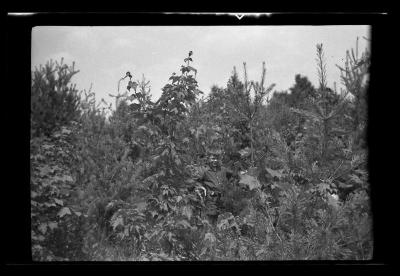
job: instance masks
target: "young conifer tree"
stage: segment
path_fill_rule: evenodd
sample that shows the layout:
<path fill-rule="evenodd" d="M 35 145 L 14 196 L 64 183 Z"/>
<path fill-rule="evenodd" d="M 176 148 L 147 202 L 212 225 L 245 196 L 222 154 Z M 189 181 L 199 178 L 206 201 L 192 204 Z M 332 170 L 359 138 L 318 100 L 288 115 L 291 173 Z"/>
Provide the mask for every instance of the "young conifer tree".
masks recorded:
<path fill-rule="evenodd" d="M 272 84 L 266 88 L 264 85 L 265 84 L 266 70 L 265 63 L 263 61 L 261 78 L 259 82 L 253 81 L 249 81 L 248 79 L 246 63 L 243 63 L 244 73 L 244 83 L 241 85 L 235 85 L 236 75 L 236 69 L 230 83 L 228 83 L 228 90 L 233 90 L 232 97 L 228 98 L 227 103 L 233 111 L 237 113 L 240 117 L 242 119 L 246 121 L 250 134 L 250 157 L 251 167 L 254 167 L 255 163 L 254 134 L 255 123 L 260 114 L 261 109 L 265 99 L 274 88 L 275 84 Z"/>
<path fill-rule="evenodd" d="M 342 95 L 338 101 L 333 100 L 331 99 L 340 97 L 327 87 L 327 80 L 326 65 L 324 57 L 324 53 L 322 44 L 317 44 L 317 67 L 319 78 L 319 86 L 316 97 L 311 103 L 311 110 L 306 110 L 294 108 L 291 108 L 292 111 L 300 115 L 305 117 L 313 124 L 317 127 L 317 134 L 319 141 L 319 156 L 318 160 L 321 164 L 325 164 L 328 160 L 327 160 L 329 148 L 329 142 L 335 134 L 335 132 L 341 133 L 341 130 L 335 126 L 335 119 L 338 117 L 343 115 L 343 108 L 346 102 L 346 98 L 347 94 Z"/>
<path fill-rule="evenodd" d="M 365 139 L 365 132 L 367 121 L 367 93 L 369 80 L 370 52 L 366 48 L 360 57 L 359 53 L 358 44 L 358 39 L 357 37 L 355 51 L 352 47 L 351 51 L 346 51 L 346 60 L 344 66 L 336 65 L 341 72 L 341 80 L 346 90 L 352 97 L 352 139 L 355 144 L 362 144 Z"/>
<path fill-rule="evenodd" d="M 45 66 L 41 66 L 32 71 L 31 82 L 31 124 L 32 136 L 49 135 L 58 127 L 69 124 L 70 122 L 79 118 L 81 114 L 81 110 L 79 109 L 80 99 L 78 91 L 75 84 L 71 84 L 72 77 L 80 71 L 75 69 L 75 63 L 70 66 L 63 63 L 63 58 L 60 62 L 48 61 Z"/>

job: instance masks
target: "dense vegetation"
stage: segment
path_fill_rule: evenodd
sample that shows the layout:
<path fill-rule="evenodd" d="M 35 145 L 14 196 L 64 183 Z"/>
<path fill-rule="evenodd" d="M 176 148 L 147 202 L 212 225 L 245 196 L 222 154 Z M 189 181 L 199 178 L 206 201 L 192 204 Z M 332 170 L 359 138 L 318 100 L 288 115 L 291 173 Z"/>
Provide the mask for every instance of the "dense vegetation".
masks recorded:
<path fill-rule="evenodd" d="M 273 93 L 274 84 L 266 85 L 266 68 L 263 62 L 260 81 L 248 81 L 245 62 L 244 79 L 240 79 L 235 67 L 225 88 L 214 86 L 206 97 L 198 90 L 192 52 L 185 58 L 179 74 L 173 73 L 156 103 L 151 100 L 149 82 L 145 78 L 135 81 L 129 71 L 123 79 L 130 78 L 126 94 L 118 97 L 116 110 L 97 104 L 91 90 L 79 93 L 69 81 L 76 72 L 73 66 L 50 62 L 32 72 L 31 109 L 31 223 L 33 261 L 111 260 L 122 261 L 171 260 L 314 260 L 337 259 L 365 260 L 372 258 L 373 246 L 365 130 L 367 122 L 366 95 L 368 83 L 369 54 L 367 50 L 360 56 L 352 50 L 346 53 L 346 64 L 338 66 L 345 89 L 340 92 L 328 87 L 322 44 L 317 46 L 317 65 L 320 83 L 316 89 L 305 76 L 296 75 L 293 87 L 287 92 Z"/>

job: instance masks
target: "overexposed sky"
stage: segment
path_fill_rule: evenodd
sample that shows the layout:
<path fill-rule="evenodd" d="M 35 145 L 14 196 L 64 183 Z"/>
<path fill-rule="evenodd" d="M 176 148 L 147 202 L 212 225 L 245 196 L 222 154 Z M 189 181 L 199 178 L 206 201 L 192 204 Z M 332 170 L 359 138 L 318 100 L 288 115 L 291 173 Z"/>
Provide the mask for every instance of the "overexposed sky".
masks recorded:
<path fill-rule="evenodd" d="M 363 37 L 370 37 L 369 26 L 356 26 L 157 26 L 103 27 L 39 26 L 32 29 L 32 69 L 40 64 L 45 64 L 50 58 L 58 60 L 64 56 L 64 63 L 71 64 L 75 60 L 75 68 L 81 71 L 71 79 L 79 90 L 88 90 L 92 82 L 92 90 L 96 95 L 97 100 L 103 98 L 108 102 L 115 102 L 107 94 L 116 94 L 118 81 L 129 70 L 135 79 L 141 79 L 143 73 L 150 82 L 153 99 L 157 99 L 161 94 L 161 89 L 167 82 L 173 72 L 179 73 L 180 66 L 190 50 L 194 53 L 192 66 L 198 70 L 197 79 L 201 91 L 208 93 L 212 85 L 225 86 L 235 65 L 238 69 L 239 77 L 243 77 L 243 62 L 247 62 L 248 76 L 250 80 L 259 80 L 261 75 L 262 61 L 266 62 L 267 73 L 266 78 L 266 86 L 272 83 L 276 84 L 275 90 L 279 91 L 286 90 L 293 85 L 295 74 L 306 75 L 314 85 L 318 86 L 316 63 L 316 43 L 323 43 L 327 65 L 328 85 L 333 87 L 333 81 L 340 83 L 340 73 L 335 64 L 342 65 L 346 50 L 355 47 L 357 35 L 359 39 L 359 51 L 369 47 Z M 124 92 L 126 84 L 122 83 L 120 92 Z"/>

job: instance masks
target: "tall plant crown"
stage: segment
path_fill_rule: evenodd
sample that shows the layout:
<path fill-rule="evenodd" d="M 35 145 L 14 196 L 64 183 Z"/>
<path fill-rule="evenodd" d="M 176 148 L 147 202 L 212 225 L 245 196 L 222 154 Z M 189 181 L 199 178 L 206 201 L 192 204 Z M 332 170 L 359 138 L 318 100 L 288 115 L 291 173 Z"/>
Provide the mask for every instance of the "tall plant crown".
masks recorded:
<path fill-rule="evenodd" d="M 80 99 L 76 85 L 70 83 L 72 77 L 79 72 L 74 67 L 74 63 L 71 67 L 63 63 L 63 59 L 59 62 L 50 60 L 45 66 L 37 68 L 32 72 L 31 91 L 31 128 L 33 136 L 40 136 L 41 134 L 50 135 L 56 128 L 78 119 L 80 115 L 80 111 L 79 107 Z"/>

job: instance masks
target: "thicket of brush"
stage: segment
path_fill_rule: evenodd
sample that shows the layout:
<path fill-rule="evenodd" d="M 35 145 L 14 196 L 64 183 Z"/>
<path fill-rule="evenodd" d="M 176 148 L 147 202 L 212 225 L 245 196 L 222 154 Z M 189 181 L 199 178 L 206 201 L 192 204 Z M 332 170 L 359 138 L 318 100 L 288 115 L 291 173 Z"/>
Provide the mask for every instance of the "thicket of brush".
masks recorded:
<path fill-rule="evenodd" d="M 109 107 L 103 109 L 95 102 L 93 91 L 79 93 L 69 83 L 75 72 L 74 67 L 50 62 L 32 73 L 31 109 L 31 208 L 33 261 L 76 260 L 114 260 L 118 261 L 157 260 L 311 260 L 340 259 L 363 260 L 372 258 L 373 242 L 367 164 L 366 132 L 367 118 L 366 93 L 368 85 L 369 52 L 347 52 L 345 65 L 339 66 L 345 88 L 341 93 L 328 87 L 322 45 L 316 45 L 320 84 L 316 89 L 306 77 L 297 75 L 290 92 L 272 93 L 274 84 L 267 84 L 265 63 L 259 81 L 249 81 L 244 63 L 244 79 L 240 79 L 235 68 L 225 87 L 213 87 L 207 97 L 200 98 L 191 52 L 184 61 L 179 74 L 173 74 L 162 90 L 162 95 L 157 102 L 151 102 L 149 84 L 145 79 L 133 81 L 131 73 L 127 94 L 119 99 L 117 109 L 108 117 Z"/>

